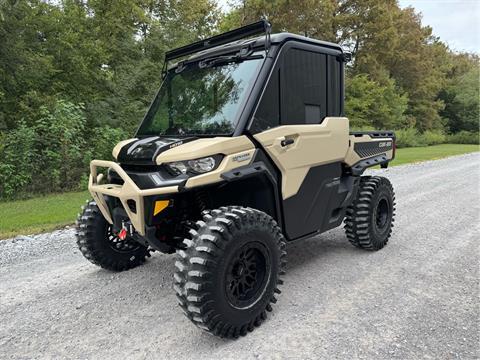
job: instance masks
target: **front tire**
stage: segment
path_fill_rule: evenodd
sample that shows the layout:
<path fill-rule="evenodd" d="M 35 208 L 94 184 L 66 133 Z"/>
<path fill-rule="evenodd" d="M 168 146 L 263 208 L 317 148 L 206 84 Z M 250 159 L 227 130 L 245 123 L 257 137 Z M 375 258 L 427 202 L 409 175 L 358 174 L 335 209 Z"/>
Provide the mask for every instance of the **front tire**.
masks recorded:
<path fill-rule="evenodd" d="M 94 264 L 108 270 L 117 271 L 121 271 L 131 269 L 144 263 L 147 256 L 150 256 L 149 250 L 144 246 L 129 237 L 122 241 L 111 231 L 111 225 L 105 220 L 94 200 L 90 201 L 83 209 L 82 214 L 79 214 L 76 224 L 76 231 L 77 245 L 84 257 Z"/>
<path fill-rule="evenodd" d="M 357 195 L 352 204 L 347 209 L 345 221 L 345 229 L 348 240 L 355 246 L 367 250 L 379 250 L 386 245 L 391 235 L 395 216 L 395 197 L 393 188 L 390 182 L 387 178 L 375 176 L 364 176 L 360 178 L 360 183 Z"/>
<path fill-rule="evenodd" d="M 187 317 L 197 326 L 215 335 L 226 338 L 235 338 L 245 335 L 263 322 L 267 318 L 266 311 L 272 311 L 271 303 L 277 302 L 274 293 L 281 293 L 277 286 L 283 283 L 280 277 L 284 272 L 286 252 L 285 240 L 279 227 L 271 217 L 260 211 L 248 208 L 230 206 L 204 213 L 203 220 L 196 223 L 198 229 L 190 231 L 190 237 L 184 240 L 186 249 L 177 251 L 176 270 L 174 276 L 174 287 L 181 307 Z"/>

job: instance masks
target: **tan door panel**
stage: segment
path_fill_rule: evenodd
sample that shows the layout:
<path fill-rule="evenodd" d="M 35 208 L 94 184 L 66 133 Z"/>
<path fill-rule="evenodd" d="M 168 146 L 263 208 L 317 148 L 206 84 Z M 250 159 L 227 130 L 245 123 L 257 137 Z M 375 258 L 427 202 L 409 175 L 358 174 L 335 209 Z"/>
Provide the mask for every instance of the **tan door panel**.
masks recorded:
<path fill-rule="evenodd" d="M 289 125 L 277 127 L 255 135 L 256 140 L 260 142 L 282 173 L 282 195 L 283 199 L 289 198 L 297 193 L 310 168 L 315 166 L 344 160 L 348 149 L 349 131 L 349 123 L 347 118 L 343 117 L 327 117 L 321 124 L 315 125 Z M 291 145 L 282 146 L 282 141 L 290 139 L 294 140 Z"/>

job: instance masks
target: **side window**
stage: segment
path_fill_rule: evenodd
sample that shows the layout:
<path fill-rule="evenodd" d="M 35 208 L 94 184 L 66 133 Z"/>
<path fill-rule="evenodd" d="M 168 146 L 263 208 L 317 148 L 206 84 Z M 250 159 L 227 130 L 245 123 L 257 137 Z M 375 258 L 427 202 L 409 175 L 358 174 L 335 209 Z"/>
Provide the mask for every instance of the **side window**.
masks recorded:
<path fill-rule="evenodd" d="M 327 115 L 327 55 L 298 49 L 290 49 L 284 55 L 282 70 L 281 95 L 281 125 L 304 124 L 319 124 Z"/>
<path fill-rule="evenodd" d="M 271 75 L 254 117 L 250 130 L 254 134 L 281 125 L 310 124 L 320 124 L 326 116 L 341 116 L 342 112 L 342 65 L 337 56 L 294 48 L 290 48 L 283 53 Z"/>
<path fill-rule="evenodd" d="M 341 99 L 343 95 L 342 92 L 343 92 L 341 82 L 341 62 L 336 56 L 328 55 L 328 84 L 329 86 L 327 91 L 328 101 L 328 116 L 341 116 Z"/>
<path fill-rule="evenodd" d="M 252 125 L 250 129 L 252 133 L 256 133 L 264 131 L 277 126 L 280 124 L 280 113 L 279 102 L 280 98 L 279 81 L 279 70 L 277 67 L 272 73 L 264 92 L 254 117 Z"/>

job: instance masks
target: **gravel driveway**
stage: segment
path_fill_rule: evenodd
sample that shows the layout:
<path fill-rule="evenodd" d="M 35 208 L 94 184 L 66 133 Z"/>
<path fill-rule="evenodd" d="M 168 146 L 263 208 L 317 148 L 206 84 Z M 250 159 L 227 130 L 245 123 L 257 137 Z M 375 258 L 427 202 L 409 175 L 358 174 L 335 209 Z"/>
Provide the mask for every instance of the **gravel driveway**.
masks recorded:
<path fill-rule="evenodd" d="M 392 239 L 386 249 L 373 253 L 355 249 L 347 241 L 341 228 L 289 247 L 287 274 L 279 301 L 265 323 L 252 333 L 235 341 L 218 339 L 195 328 L 180 311 L 171 287 L 174 257 L 156 253 L 144 266 L 122 273 L 112 273 L 98 268 L 83 259 L 76 247 L 72 228 L 35 236 L 31 239 L 0 241 L 0 359 L 56 358 L 109 359 L 139 358 L 158 359 L 262 359 L 277 358 L 414 359 L 479 359 L 479 244 L 480 236 L 479 153 L 376 171 L 390 178 L 397 193 L 397 219 Z"/>

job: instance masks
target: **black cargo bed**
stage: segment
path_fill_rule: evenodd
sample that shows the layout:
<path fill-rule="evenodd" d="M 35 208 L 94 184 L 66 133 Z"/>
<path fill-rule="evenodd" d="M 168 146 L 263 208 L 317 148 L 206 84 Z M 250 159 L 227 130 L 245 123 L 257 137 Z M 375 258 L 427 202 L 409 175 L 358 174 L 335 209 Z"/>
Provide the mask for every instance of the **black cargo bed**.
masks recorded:
<path fill-rule="evenodd" d="M 395 135 L 394 131 L 377 131 L 373 130 L 375 131 L 352 131 L 351 130 L 350 135 L 356 136 L 369 135 L 372 137 L 383 138 L 391 138 L 395 139 Z"/>

